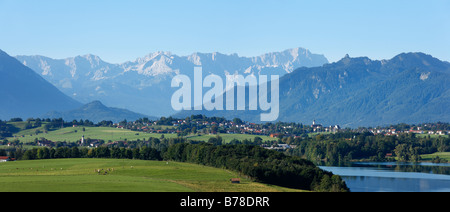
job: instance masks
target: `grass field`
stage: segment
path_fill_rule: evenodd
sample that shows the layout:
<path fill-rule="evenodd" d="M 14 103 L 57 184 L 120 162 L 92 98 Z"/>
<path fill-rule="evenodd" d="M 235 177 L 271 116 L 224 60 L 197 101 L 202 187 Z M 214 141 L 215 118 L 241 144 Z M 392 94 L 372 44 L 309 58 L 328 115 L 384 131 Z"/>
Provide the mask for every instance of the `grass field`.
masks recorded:
<path fill-rule="evenodd" d="M 101 139 L 107 141 L 112 140 L 110 141 L 126 140 L 136 140 L 138 139 L 143 140 L 145 137 L 146 141 L 149 137 L 155 137 L 160 138 L 162 134 L 146 133 L 133 131 L 125 129 L 121 129 L 108 127 L 84 127 L 86 131 L 83 131 L 83 127 L 66 127 L 58 130 L 50 131 L 47 133 L 39 133 L 38 135 L 27 133 L 20 132 L 14 135 L 21 141 L 25 143 L 29 142 L 34 141 L 35 138 L 40 138 L 42 137 L 52 141 L 63 141 L 72 142 L 79 141 L 84 134 L 85 139 L 89 138 L 94 139 Z M 177 137 L 177 134 L 164 134 L 165 138 Z"/>
<path fill-rule="evenodd" d="M 7 162 L 0 163 L 0 192 L 270 192 L 293 191 L 302 191 L 253 182 L 241 177 L 241 183 L 237 184 L 230 183 L 229 178 L 240 177 L 235 173 L 227 170 L 186 163 L 159 161 L 155 161 L 120 159 L 50 159 L 48 160 L 31 160 Z M 103 169 L 100 174 L 96 171 Z M 108 174 L 103 174 L 105 170 Z"/>
<path fill-rule="evenodd" d="M 439 158 L 446 159 L 448 161 L 450 161 L 450 152 L 435 152 L 437 153 L 429 154 L 425 154 L 421 155 L 422 160 L 426 161 L 430 161 L 437 156 L 439 156 Z"/>
<path fill-rule="evenodd" d="M 94 139 L 101 139 L 107 142 L 107 141 L 131 140 L 144 139 L 148 140 L 150 137 L 161 138 L 162 134 L 156 133 L 149 133 L 133 131 L 127 129 L 123 129 L 107 127 L 84 127 L 86 131 L 83 131 L 83 127 L 68 127 L 44 133 L 35 134 L 35 129 L 27 130 L 23 130 L 18 133 L 14 134 L 20 141 L 26 143 L 31 142 L 38 138 L 38 139 L 42 137 L 52 141 L 60 141 L 75 142 L 80 140 L 84 134 L 85 139 L 89 138 Z M 253 140 L 256 135 L 242 134 L 217 134 L 226 142 L 230 142 L 234 138 L 241 140 L 248 139 Z M 208 141 L 209 138 L 217 136 L 208 134 L 198 136 L 197 134 L 187 136 L 187 138 L 191 140 Z M 177 134 L 168 133 L 163 135 L 166 138 L 176 138 Z M 276 138 L 272 138 L 268 136 L 260 136 L 264 141 L 271 140 L 276 140 Z"/>

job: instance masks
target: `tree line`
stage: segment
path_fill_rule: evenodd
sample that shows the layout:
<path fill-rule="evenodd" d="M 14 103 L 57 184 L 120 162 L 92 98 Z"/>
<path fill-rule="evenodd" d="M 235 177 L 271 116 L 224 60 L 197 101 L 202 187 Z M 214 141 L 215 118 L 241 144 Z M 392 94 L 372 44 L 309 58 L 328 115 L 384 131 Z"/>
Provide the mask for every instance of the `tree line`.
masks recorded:
<path fill-rule="evenodd" d="M 375 135 L 369 132 L 359 133 L 343 132 L 345 133 L 327 134 L 319 134 L 312 138 L 301 138 L 291 139 L 291 144 L 297 145 L 296 148 L 288 150 L 286 154 L 298 156 L 314 161 L 325 161 L 331 164 L 337 164 L 353 160 L 388 161 L 392 160 L 401 161 L 409 161 L 416 162 L 421 160 L 420 154 L 431 154 L 437 152 L 446 152 L 450 151 L 450 137 L 435 137 L 423 136 L 419 137 L 412 133 L 404 133 L 393 136 Z"/>
<path fill-rule="evenodd" d="M 316 166 L 310 161 L 293 156 L 289 156 L 280 152 L 265 149 L 259 146 L 239 144 L 235 145 L 215 145 L 207 143 L 192 144 L 186 143 L 178 143 L 180 144 L 171 145 L 164 154 L 163 159 L 200 164 L 219 168 L 223 168 L 236 171 L 256 181 L 264 183 L 299 189 L 318 191 L 349 191 L 344 181 L 339 176 L 323 170 Z"/>
<path fill-rule="evenodd" d="M 94 148 L 74 146 L 70 147 L 66 146 L 54 147 L 38 147 L 29 149 L 17 148 L 13 151 L 9 151 L 9 156 L 21 160 L 49 159 L 64 158 L 103 158 L 126 159 L 153 160 L 168 160 L 193 163 L 236 171 L 243 175 L 253 180 L 264 183 L 299 189 L 318 191 L 349 191 L 345 183 L 340 176 L 334 175 L 317 167 L 310 161 L 293 156 L 289 156 L 280 152 L 265 149 L 261 147 L 253 145 L 237 144 L 215 145 L 210 143 L 200 142 L 184 142 L 172 140 L 172 144 L 160 146 L 156 144 L 157 140 L 155 139 L 153 144 L 158 146 L 160 149 L 153 148 L 148 145 L 137 147 L 100 146 Z M 1 155 L 7 152 L 0 152 Z"/>
<path fill-rule="evenodd" d="M 20 148 L 16 148 L 15 151 L 10 152 L 10 157 L 20 160 L 50 159 L 67 158 L 103 158 L 126 159 L 155 160 L 162 160 L 161 152 L 153 148 L 145 146 L 141 147 L 133 148 L 115 147 L 101 146 L 94 148 L 72 146 L 74 147 L 61 146 L 63 147 L 42 147 L 27 149 Z M 0 156 L 5 153 L 0 152 Z"/>

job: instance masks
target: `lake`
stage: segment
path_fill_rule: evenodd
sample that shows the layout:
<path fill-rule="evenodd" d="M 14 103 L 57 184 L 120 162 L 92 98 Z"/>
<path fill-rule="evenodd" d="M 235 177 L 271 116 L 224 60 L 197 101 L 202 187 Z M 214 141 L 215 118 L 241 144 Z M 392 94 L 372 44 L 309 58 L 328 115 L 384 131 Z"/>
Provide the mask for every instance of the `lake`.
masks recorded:
<path fill-rule="evenodd" d="M 341 166 L 318 166 L 324 170 L 330 171 L 342 177 L 352 192 L 450 192 L 450 163 L 428 163 L 384 162 L 356 162 Z"/>

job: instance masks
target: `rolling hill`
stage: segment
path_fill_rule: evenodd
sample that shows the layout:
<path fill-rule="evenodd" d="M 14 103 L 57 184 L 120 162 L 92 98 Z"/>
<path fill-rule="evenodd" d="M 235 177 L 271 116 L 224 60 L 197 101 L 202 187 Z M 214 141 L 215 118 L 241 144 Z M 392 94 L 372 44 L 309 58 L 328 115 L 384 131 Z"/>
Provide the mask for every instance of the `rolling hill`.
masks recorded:
<path fill-rule="evenodd" d="M 99 101 L 93 101 L 78 108 L 66 111 L 59 112 L 55 111 L 49 112 L 39 117 L 48 118 L 62 118 L 69 121 L 72 120 L 78 120 L 82 119 L 85 120 L 89 120 L 95 123 L 105 120 L 108 121 L 112 121 L 115 123 L 125 120 L 132 121 L 142 118 L 146 117 L 152 120 L 156 120 L 156 117 L 151 117 L 124 109 L 111 107 L 107 107 Z"/>
<path fill-rule="evenodd" d="M 72 158 L 66 159 L 26 160 L 16 161 L 12 163 L 4 163 L 0 168 L 0 176 L 2 180 L 0 184 L 0 192 L 7 192 L 120 192 L 240 192 L 278 192 L 285 191 L 296 192 L 305 190 L 293 189 L 254 182 L 243 178 L 244 183 L 238 184 L 231 184 L 228 179 L 238 176 L 238 174 L 227 170 L 188 163 L 144 160 L 89 158 Z M 113 170 L 106 175 L 95 173 L 95 169 Z"/>

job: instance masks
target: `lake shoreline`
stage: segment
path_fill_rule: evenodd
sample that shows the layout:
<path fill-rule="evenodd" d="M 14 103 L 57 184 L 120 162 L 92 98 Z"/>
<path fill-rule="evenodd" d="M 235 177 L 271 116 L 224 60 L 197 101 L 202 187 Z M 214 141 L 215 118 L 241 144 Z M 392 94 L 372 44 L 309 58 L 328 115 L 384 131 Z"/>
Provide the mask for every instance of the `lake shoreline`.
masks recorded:
<path fill-rule="evenodd" d="M 332 172 L 334 174 L 341 176 L 351 191 L 355 192 L 450 192 L 450 163 L 436 163 L 426 162 L 422 163 L 414 162 L 394 162 L 355 162 L 347 164 L 347 166 L 319 166 L 321 169 Z"/>

